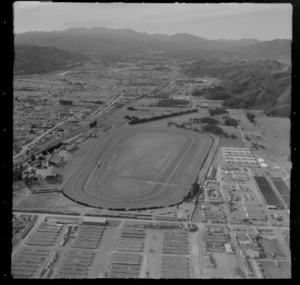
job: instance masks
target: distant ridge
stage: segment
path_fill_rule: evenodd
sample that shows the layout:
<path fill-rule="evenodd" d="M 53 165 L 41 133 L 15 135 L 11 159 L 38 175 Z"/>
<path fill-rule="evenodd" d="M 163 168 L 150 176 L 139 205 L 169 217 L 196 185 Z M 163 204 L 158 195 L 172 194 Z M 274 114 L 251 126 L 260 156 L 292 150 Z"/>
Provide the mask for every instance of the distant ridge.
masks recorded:
<path fill-rule="evenodd" d="M 153 51 L 165 51 L 206 50 L 212 50 L 230 52 L 233 54 L 237 52 L 241 55 L 265 56 L 272 52 L 273 56 L 289 56 L 290 50 L 290 40 L 261 41 L 254 39 L 228 40 L 224 39 L 216 40 L 211 40 L 201 37 L 185 33 L 181 33 L 170 35 L 141 33 L 130 29 L 112 29 L 101 27 L 85 28 L 80 27 L 76 28 L 70 28 L 65 30 L 48 32 L 28 32 L 15 35 L 15 44 L 32 44 L 40 46 L 50 46 L 61 49 L 80 52 L 87 54 L 103 54 L 107 52 L 124 53 L 144 52 Z"/>

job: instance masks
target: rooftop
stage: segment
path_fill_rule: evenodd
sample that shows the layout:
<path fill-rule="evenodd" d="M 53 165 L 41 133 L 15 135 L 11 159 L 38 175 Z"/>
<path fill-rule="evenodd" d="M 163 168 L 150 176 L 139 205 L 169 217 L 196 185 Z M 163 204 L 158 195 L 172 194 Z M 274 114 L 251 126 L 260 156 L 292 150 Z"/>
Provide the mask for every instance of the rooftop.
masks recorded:
<path fill-rule="evenodd" d="M 57 154 L 55 154 L 50 158 L 49 162 L 58 163 L 63 159 L 63 157 Z"/>

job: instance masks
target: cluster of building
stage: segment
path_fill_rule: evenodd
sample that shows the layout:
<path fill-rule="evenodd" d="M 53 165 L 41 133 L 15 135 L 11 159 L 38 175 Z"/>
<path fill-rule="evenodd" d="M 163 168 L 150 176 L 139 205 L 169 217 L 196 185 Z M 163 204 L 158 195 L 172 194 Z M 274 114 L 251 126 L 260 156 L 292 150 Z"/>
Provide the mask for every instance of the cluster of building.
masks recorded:
<path fill-rule="evenodd" d="M 143 260 L 143 256 L 139 254 L 135 254 L 121 253 L 117 252 L 113 254 L 113 258 L 108 270 L 105 275 L 106 277 L 111 278 L 137 278 L 139 277 L 142 264 Z"/>
<path fill-rule="evenodd" d="M 161 269 L 161 273 L 160 278 L 165 279 L 171 278 L 172 279 L 180 279 L 178 278 L 188 279 L 190 276 L 190 260 L 188 257 L 180 256 L 174 256 L 164 255 L 163 257 L 162 255 Z"/>
<path fill-rule="evenodd" d="M 242 203 L 244 210 L 246 214 L 247 219 L 252 220 L 266 220 L 267 216 L 265 211 L 262 205 L 249 194 L 243 194 L 242 197 Z"/>
<path fill-rule="evenodd" d="M 201 209 L 203 212 L 203 216 L 202 218 L 203 222 L 221 223 L 225 223 L 226 221 L 226 216 L 225 212 L 219 209 L 217 210 L 211 208 L 210 206 L 206 205 L 201 205 Z"/>
<path fill-rule="evenodd" d="M 257 240 L 257 236 L 256 234 L 246 233 L 237 233 L 236 235 L 236 239 L 240 252 L 240 253 L 243 258 L 247 258 L 254 259 L 262 257 L 263 253 L 263 249 L 260 245 Z"/>
<path fill-rule="evenodd" d="M 230 248 L 232 248 L 231 245 L 229 231 L 227 227 L 221 226 L 208 226 L 206 225 L 203 231 L 202 238 L 204 242 L 204 245 L 207 251 L 212 252 L 224 252 L 227 250 L 231 251 Z M 225 244 L 230 244 L 230 246 L 225 246 Z"/>
<path fill-rule="evenodd" d="M 206 182 L 203 187 L 203 194 L 200 195 L 198 199 L 200 199 L 202 202 L 203 198 L 205 198 L 205 202 L 217 205 L 223 203 L 223 199 L 221 194 L 220 191 L 220 183 L 218 182 Z"/>
<path fill-rule="evenodd" d="M 17 240 L 25 238 L 29 232 L 35 224 L 35 223 L 38 218 L 38 216 L 36 215 L 32 215 L 23 214 L 19 215 L 13 215 L 12 227 L 12 231 L 13 243 L 14 245 L 14 240 Z"/>
<path fill-rule="evenodd" d="M 160 214 L 154 215 L 155 219 L 157 220 L 161 220 L 178 221 L 188 221 L 189 217 L 189 213 L 184 211 L 179 211 L 177 212 L 173 212 L 165 214 Z"/>
<path fill-rule="evenodd" d="M 260 165 L 261 168 L 268 168 L 267 162 L 266 164 L 264 160 L 265 159 L 259 158 L 257 159 L 257 160 Z"/>
<path fill-rule="evenodd" d="M 226 147 L 222 147 L 221 149 L 224 161 L 223 165 L 226 166 L 248 167 L 252 167 L 255 168 L 260 166 L 256 158 L 253 154 L 251 150 L 248 148 L 240 148 Z"/>
<path fill-rule="evenodd" d="M 25 109 L 23 104 L 19 102 L 15 103 L 14 110 L 13 142 L 14 152 L 16 155 L 21 149 L 21 147 L 27 144 L 37 137 L 53 127 L 58 123 L 64 121 L 73 116 L 83 108 L 78 107 L 70 108 L 65 108 L 54 111 L 47 108 L 43 108 L 42 106 L 36 107 L 36 101 L 31 101 Z M 61 134 L 60 132 L 53 132 L 52 134 L 40 140 L 40 144 L 44 142 L 48 139 L 52 138 Z"/>

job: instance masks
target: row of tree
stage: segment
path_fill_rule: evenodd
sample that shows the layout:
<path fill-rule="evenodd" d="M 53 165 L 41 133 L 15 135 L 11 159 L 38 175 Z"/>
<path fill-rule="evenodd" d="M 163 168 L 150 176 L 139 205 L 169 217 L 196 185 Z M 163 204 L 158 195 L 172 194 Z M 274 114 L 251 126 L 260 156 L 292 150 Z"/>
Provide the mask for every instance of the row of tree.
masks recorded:
<path fill-rule="evenodd" d="M 137 110 L 139 110 L 135 108 L 131 106 L 132 107 L 127 107 L 127 110 L 132 111 Z"/>
<path fill-rule="evenodd" d="M 224 86 L 219 86 L 216 86 L 208 88 L 198 89 L 194 89 L 191 94 L 192 96 L 197 97 L 203 96 L 205 98 L 211 100 L 225 100 L 230 98 L 231 97 L 229 93 L 227 91 Z"/>
<path fill-rule="evenodd" d="M 211 116 L 226 114 L 229 112 L 225 109 L 225 108 L 211 108 L 208 110 L 210 115 Z"/>
<path fill-rule="evenodd" d="M 192 200 L 197 194 L 200 190 L 200 185 L 196 182 L 194 182 L 191 187 L 191 189 L 186 196 L 185 196 L 183 201 L 186 202 L 188 202 Z"/>
<path fill-rule="evenodd" d="M 155 102 L 154 106 L 159 107 L 170 107 L 177 106 L 188 105 L 190 101 L 186 100 L 169 98 L 168 99 L 164 99 L 160 100 L 156 103 Z"/>
<path fill-rule="evenodd" d="M 219 136 L 223 136 L 227 138 L 229 138 L 229 135 L 225 132 L 224 132 L 223 128 L 220 127 L 214 124 L 208 124 L 202 127 L 202 131 L 209 133 L 211 133 Z"/>
<path fill-rule="evenodd" d="M 210 117 L 202 117 L 204 118 L 200 118 L 199 121 L 200 123 L 204 123 L 215 124 L 215 125 L 219 123 L 218 120 L 215 119 Z"/>
<path fill-rule="evenodd" d="M 129 124 L 132 125 L 132 124 L 136 124 L 148 122 L 163 119 L 178 116 L 187 114 L 192 113 L 198 112 L 198 109 L 191 109 L 189 110 L 183 111 L 171 113 L 169 114 L 163 114 L 159 116 L 156 116 L 148 118 L 139 118 L 135 116 L 131 116 L 127 115 L 123 118 L 130 120 Z"/>
<path fill-rule="evenodd" d="M 59 102 L 61 105 L 73 105 L 73 101 L 72 100 L 68 100 L 60 99 Z"/>

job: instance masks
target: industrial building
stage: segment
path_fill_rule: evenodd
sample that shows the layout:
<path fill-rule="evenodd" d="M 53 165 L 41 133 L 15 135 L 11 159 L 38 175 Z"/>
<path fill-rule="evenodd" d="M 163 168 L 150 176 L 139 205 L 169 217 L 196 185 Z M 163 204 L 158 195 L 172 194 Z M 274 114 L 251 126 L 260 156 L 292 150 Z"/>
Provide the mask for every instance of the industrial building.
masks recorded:
<path fill-rule="evenodd" d="M 50 158 L 49 162 L 49 166 L 50 165 L 57 167 L 60 167 L 62 164 L 64 160 L 63 161 L 63 157 L 57 154 L 55 154 Z"/>
<path fill-rule="evenodd" d="M 82 224 L 87 225 L 106 225 L 107 223 L 107 222 L 106 218 L 94 217 L 84 217 L 82 223 Z"/>
<path fill-rule="evenodd" d="M 206 200 L 208 203 L 217 204 L 223 203 L 223 199 L 220 192 L 218 190 L 214 190 L 206 189 Z"/>
<path fill-rule="evenodd" d="M 207 178 L 207 179 L 212 180 L 215 178 L 216 173 L 217 169 L 213 166 L 211 166 L 208 173 Z"/>
<path fill-rule="evenodd" d="M 246 257 L 252 259 L 260 258 L 261 256 L 260 251 L 251 249 L 248 249 L 244 252 Z"/>
<path fill-rule="evenodd" d="M 288 209 L 290 208 L 290 191 L 288 187 L 282 178 L 278 177 L 271 177 L 271 179 L 275 187 L 280 195 L 281 195 L 282 199 L 284 202 L 285 207 Z"/>
<path fill-rule="evenodd" d="M 224 151 L 231 152 L 236 152 L 245 153 L 249 152 L 252 153 L 250 149 L 248 148 L 243 148 L 227 147 L 221 147 L 222 153 L 223 151 L 226 152 Z"/>
<path fill-rule="evenodd" d="M 283 207 L 281 201 L 280 201 L 269 182 L 264 176 L 254 176 L 254 178 L 258 187 L 260 190 L 266 202 L 268 210 L 269 209 L 277 209 L 275 208 L 282 209 Z"/>
<path fill-rule="evenodd" d="M 246 215 L 249 220 L 266 220 L 266 215 L 263 213 L 247 212 L 246 211 Z"/>
<path fill-rule="evenodd" d="M 66 150 L 71 153 L 75 153 L 79 148 L 80 147 L 76 144 L 72 144 L 68 146 L 67 145 Z"/>
<path fill-rule="evenodd" d="M 230 243 L 227 243 L 223 246 L 225 246 L 225 249 L 226 253 L 231 254 L 233 254 L 234 253 L 232 247 Z"/>

